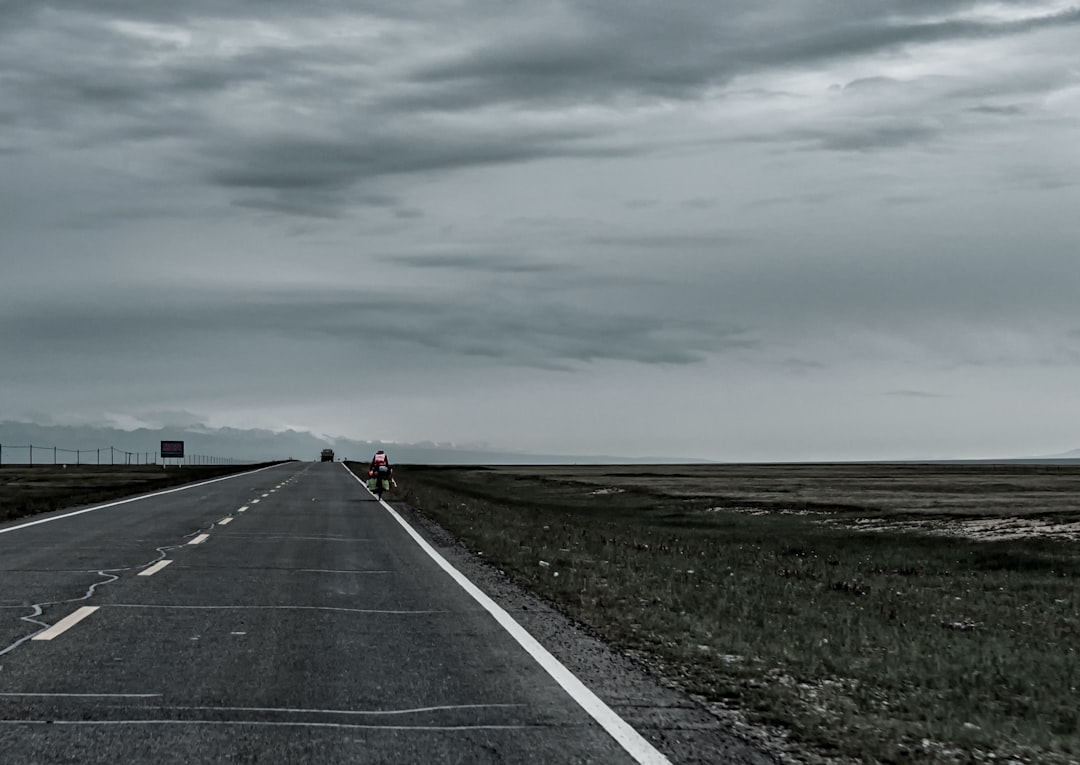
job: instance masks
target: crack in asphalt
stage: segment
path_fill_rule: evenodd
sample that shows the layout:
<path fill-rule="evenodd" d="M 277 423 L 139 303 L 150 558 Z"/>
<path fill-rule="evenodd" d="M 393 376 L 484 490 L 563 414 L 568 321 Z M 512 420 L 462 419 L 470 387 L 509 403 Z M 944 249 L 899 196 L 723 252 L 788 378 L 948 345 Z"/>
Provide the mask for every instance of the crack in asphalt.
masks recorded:
<path fill-rule="evenodd" d="M 47 607 L 82 602 L 90 599 L 96 592 L 97 588 L 119 580 L 119 573 L 135 569 L 146 568 L 164 559 L 168 552 L 179 548 L 184 545 L 164 545 L 156 548 L 157 557 L 146 563 L 134 566 L 90 570 L 58 571 L 66 573 L 86 573 L 101 576 L 103 580 L 92 583 L 82 596 L 70 599 L 38 602 L 30 605 L 6 606 L 1 608 L 31 608 L 30 614 L 19 617 L 19 620 L 39 627 L 39 629 L 21 637 L 0 650 L 0 657 L 10 653 L 39 634 L 52 626 L 38 619 Z M 201 528 L 191 534 L 186 535 L 182 538 L 189 538 L 205 531 Z M 206 530 L 212 529 L 216 525 L 212 523 Z M 4 668 L 0 664 L 0 672 Z"/>
<path fill-rule="evenodd" d="M 130 570 L 130 566 L 125 568 L 103 569 L 88 572 L 105 578 L 100 581 L 92 583 L 83 596 L 64 600 L 39 602 L 31 605 L 31 614 L 19 618 L 20 620 L 40 627 L 41 628 L 18 639 L 6 647 L 0 650 L 0 656 L 6 655 L 45 630 L 52 626 L 35 618 L 42 615 L 46 607 L 86 601 L 94 595 L 98 587 L 117 581 L 120 577 L 112 572 L 120 572 Z"/>
<path fill-rule="evenodd" d="M 526 704 L 512 703 L 488 703 L 480 704 L 441 705 L 402 709 L 360 710 L 316 709 L 285 707 L 208 706 L 156 705 L 144 705 L 138 708 L 147 709 L 183 712 L 187 711 L 210 712 L 251 712 L 295 715 L 388 716 L 401 716 L 427 714 L 443 712 L 470 711 L 489 709 L 517 709 L 524 708 Z"/>

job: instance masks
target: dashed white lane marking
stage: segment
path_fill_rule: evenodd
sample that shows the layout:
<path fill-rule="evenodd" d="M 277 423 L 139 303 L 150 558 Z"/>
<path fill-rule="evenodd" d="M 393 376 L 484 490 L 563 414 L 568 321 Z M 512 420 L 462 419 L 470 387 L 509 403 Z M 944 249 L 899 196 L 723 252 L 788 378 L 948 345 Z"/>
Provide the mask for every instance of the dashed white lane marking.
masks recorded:
<path fill-rule="evenodd" d="M 247 506 L 241 506 L 237 511 L 238 513 L 242 513 L 247 511 L 250 508 Z"/>
<path fill-rule="evenodd" d="M 172 563 L 172 560 L 165 559 L 158 562 L 140 572 L 137 576 L 151 576 L 162 570 L 164 568 Z"/>
<path fill-rule="evenodd" d="M 428 556 L 491 615 L 536 662 L 640 765 L 672 765 L 668 759 L 607 705 L 504 610 L 443 557 L 384 500 L 377 500 L 381 504 Z M 342 463 L 347 472 L 366 489 L 366 484 Z"/>
<path fill-rule="evenodd" d="M 209 538 L 209 534 L 200 534 L 190 540 L 187 544 L 190 545 L 196 545 L 201 544 Z"/>
<path fill-rule="evenodd" d="M 269 493 L 264 493 L 260 496 L 263 498 L 265 498 L 269 496 Z"/>
<path fill-rule="evenodd" d="M 256 498 L 256 499 L 251 500 L 251 504 L 256 504 L 260 502 L 260 499 Z"/>
<path fill-rule="evenodd" d="M 116 506 L 187 490 L 218 482 L 249 475 L 276 467 L 276 464 L 255 470 L 217 478 L 202 482 L 134 497 L 55 516 L 36 520 L 5 528 L 0 528 L 0 534 L 4 534 L 30 527 Z"/>
<path fill-rule="evenodd" d="M 46 630 L 32 637 L 31 640 L 36 641 L 49 641 L 62 634 L 96 611 L 100 607 L 94 606 L 84 606 L 77 610 Z"/>
<path fill-rule="evenodd" d="M 231 517 L 227 517 L 220 520 L 217 525 L 222 526 L 228 525 L 228 524 L 232 522 L 233 518 Z"/>

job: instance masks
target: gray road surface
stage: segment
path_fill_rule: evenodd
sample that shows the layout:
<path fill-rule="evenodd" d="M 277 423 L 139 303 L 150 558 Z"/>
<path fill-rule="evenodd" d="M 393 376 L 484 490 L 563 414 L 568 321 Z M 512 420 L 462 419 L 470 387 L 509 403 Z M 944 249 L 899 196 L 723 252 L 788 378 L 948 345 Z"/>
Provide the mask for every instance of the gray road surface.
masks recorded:
<path fill-rule="evenodd" d="M 28 527 L 25 521 L 0 525 L 0 762 L 10 765 L 37 763 L 290 763 L 630 763 L 638 761 L 591 717 L 481 605 L 444 572 L 396 520 L 338 463 L 294 463 Z M 70 615 L 89 614 L 52 640 L 30 639 Z"/>

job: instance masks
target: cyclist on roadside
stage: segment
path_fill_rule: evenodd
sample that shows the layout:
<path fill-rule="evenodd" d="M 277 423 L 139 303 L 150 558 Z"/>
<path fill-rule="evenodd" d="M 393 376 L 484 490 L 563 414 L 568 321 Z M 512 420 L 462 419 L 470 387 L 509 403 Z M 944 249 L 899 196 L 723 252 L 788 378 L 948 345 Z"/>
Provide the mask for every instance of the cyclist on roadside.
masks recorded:
<path fill-rule="evenodd" d="M 383 450 L 378 450 L 373 457 L 369 471 L 369 484 L 371 488 L 381 488 L 388 491 L 393 482 L 393 471 L 386 454 Z"/>

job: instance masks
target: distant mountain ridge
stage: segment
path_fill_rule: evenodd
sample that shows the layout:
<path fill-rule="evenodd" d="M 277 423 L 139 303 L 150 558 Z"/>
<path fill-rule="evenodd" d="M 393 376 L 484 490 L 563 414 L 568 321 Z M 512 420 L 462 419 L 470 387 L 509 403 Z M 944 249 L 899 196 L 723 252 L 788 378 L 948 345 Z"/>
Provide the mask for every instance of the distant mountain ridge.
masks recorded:
<path fill-rule="evenodd" d="M 1036 459 L 1072 460 L 1080 460 L 1080 448 L 1074 449 L 1064 453 L 1044 456 Z"/>
<path fill-rule="evenodd" d="M 334 448 L 336 457 L 367 461 L 376 449 L 384 449 L 395 463 L 439 464 L 630 464 L 704 462 L 694 459 L 631 458 L 601 455 L 590 456 L 535 454 L 427 442 L 413 443 L 394 443 L 319 436 L 308 431 L 290 430 L 278 432 L 260 429 L 212 428 L 196 424 L 127 430 L 106 426 L 43 425 L 16 421 L 0 421 L 0 458 L 4 464 L 27 462 L 28 450 L 11 447 L 31 445 L 35 446 L 35 462 L 44 460 L 45 448 L 92 450 L 109 448 L 138 453 L 157 453 L 162 440 L 184 440 L 186 453 L 256 462 L 284 459 L 316 460 L 323 448 Z M 68 456 L 57 461 L 71 461 L 74 457 Z"/>

